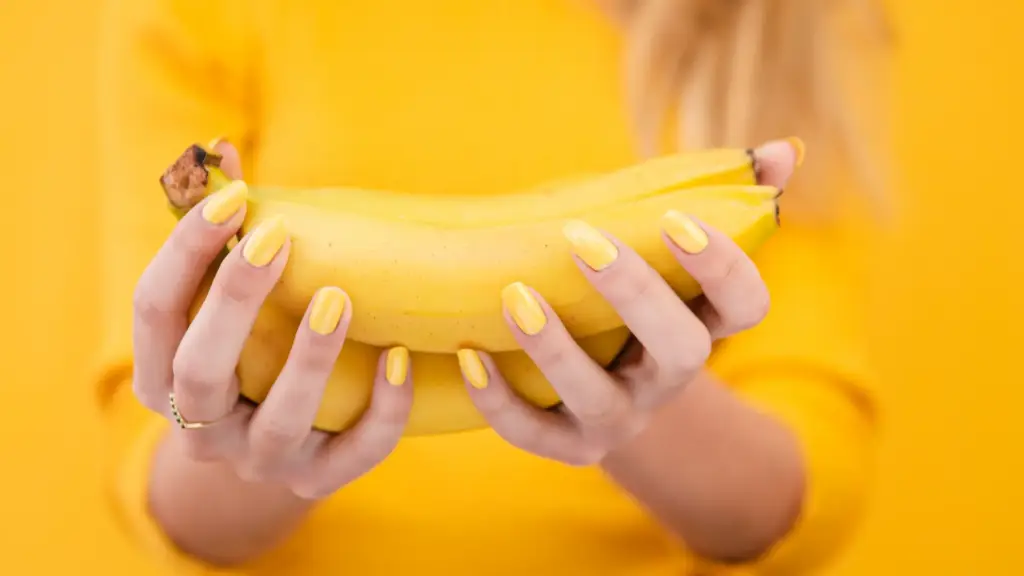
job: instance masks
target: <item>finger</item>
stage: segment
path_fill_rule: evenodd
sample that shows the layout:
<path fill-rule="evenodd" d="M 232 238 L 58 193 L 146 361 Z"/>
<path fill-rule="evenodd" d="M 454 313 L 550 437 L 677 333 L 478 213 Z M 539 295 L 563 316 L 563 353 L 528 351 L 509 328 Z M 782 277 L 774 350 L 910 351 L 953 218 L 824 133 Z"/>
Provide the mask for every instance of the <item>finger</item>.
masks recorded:
<path fill-rule="evenodd" d="M 172 384 L 172 362 L 179 343 L 188 325 L 188 310 L 204 275 L 220 253 L 228 239 L 238 231 L 245 214 L 246 186 L 239 181 L 204 200 L 182 218 L 140 277 L 134 294 L 133 337 L 134 356 L 133 381 L 136 394 L 144 405 L 157 412 L 168 415 L 168 397 Z"/>
<path fill-rule="evenodd" d="M 243 175 L 242 165 L 239 152 L 232 143 L 225 138 L 216 138 L 207 146 L 222 157 L 220 165 L 221 170 L 229 177 L 235 179 L 241 179 Z"/>
<path fill-rule="evenodd" d="M 366 473 L 385 459 L 395 448 L 403 435 L 413 403 L 413 382 L 408 349 L 397 347 L 384 352 L 380 357 L 370 405 L 358 423 L 350 430 L 333 438 L 320 449 L 310 469 L 292 488 L 302 498 L 317 499 L 322 498 Z"/>
<path fill-rule="evenodd" d="M 237 149 L 226 138 L 220 137 L 211 141 L 207 146 L 207 150 L 211 151 L 221 157 L 219 166 L 224 173 L 230 178 L 237 179 L 241 179 L 243 175 L 242 165 L 240 155 Z M 228 240 L 227 247 L 230 249 L 237 245 L 238 239 L 237 235 Z"/>
<path fill-rule="evenodd" d="M 786 186 L 794 171 L 803 161 L 805 147 L 802 141 L 796 137 L 791 139 L 772 141 L 764 144 L 754 151 L 754 156 L 756 160 L 758 175 L 758 183 L 763 185 L 772 186 L 781 190 Z"/>
<path fill-rule="evenodd" d="M 651 382 L 650 386 L 673 387 L 682 385 L 697 371 L 702 368 L 710 353 L 710 337 L 704 325 L 679 298 L 668 284 L 634 251 L 614 238 L 579 220 L 566 224 L 565 233 L 576 256 L 578 266 L 594 287 L 612 306 L 647 352 L 656 361 L 660 377 Z"/>
<path fill-rule="evenodd" d="M 263 222 L 226 256 L 217 272 L 205 301 L 181 341 L 174 359 L 174 389 L 182 416 L 189 420 L 212 421 L 225 416 L 238 401 L 235 371 L 239 356 L 252 328 L 262 303 L 278 280 L 286 262 L 289 248 L 287 229 L 282 219 L 274 218 Z"/>
<path fill-rule="evenodd" d="M 625 422 L 630 410 L 630 397 L 605 370 L 597 364 L 579 347 L 555 313 L 535 291 L 520 283 L 513 283 L 506 287 L 501 294 L 506 319 L 516 340 L 552 385 L 571 414 L 583 425 L 597 429 L 615 429 Z"/>
<path fill-rule="evenodd" d="M 705 299 L 698 307 L 697 312 L 714 340 L 754 327 L 766 316 L 770 305 L 769 293 L 755 264 L 730 238 L 715 230 L 708 228 L 686 215 L 674 211 L 667 213 L 661 222 L 670 248 L 683 267 L 701 286 Z"/>
<path fill-rule="evenodd" d="M 352 315 L 347 296 L 339 287 L 324 287 L 317 292 L 308 308 L 284 367 L 262 404 L 257 408 L 249 427 L 249 439 L 251 466 L 260 477 L 273 474 L 275 468 L 284 469 L 290 454 L 296 454 L 309 435 L 323 396 L 323 392 L 344 342 L 346 331 Z"/>
<path fill-rule="evenodd" d="M 588 444 L 578 428 L 562 414 L 542 410 L 530 405 L 519 397 L 507 384 L 489 355 L 466 349 L 458 351 L 458 361 L 470 396 L 475 406 L 493 429 L 506 441 L 523 450 L 547 458 L 573 465 L 590 465 L 600 460 L 604 454 L 598 446 Z"/>
<path fill-rule="evenodd" d="M 200 429 L 173 430 L 173 433 L 181 435 L 181 441 L 190 459 L 202 462 L 218 462 L 227 459 L 233 463 L 237 463 L 238 455 L 245 455 L 247 426 L 253 412 L 251 404 L 238 402 L 228 415 Z"/>

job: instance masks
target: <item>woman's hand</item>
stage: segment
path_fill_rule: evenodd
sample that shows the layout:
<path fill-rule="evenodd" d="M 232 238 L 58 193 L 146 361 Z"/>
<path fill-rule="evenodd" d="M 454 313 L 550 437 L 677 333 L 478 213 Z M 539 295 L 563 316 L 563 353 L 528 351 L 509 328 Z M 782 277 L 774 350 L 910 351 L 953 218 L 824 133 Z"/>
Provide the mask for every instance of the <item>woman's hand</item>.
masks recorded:
<path fill-rule="evenodd" d="M 660 406 L 681 392 L 703 369 L 714 341 L 758 325 L 769 309 L 769 294 L 754 263 L 727 237 L 681 214 L 668 214 L 664 222 L 666 241 L 681 265 L 701 284 L 704 295 L 693 309 L 680 300 L 664 280 L 628 246 L 580 221 L 567 227 L 567 235 L 577 249 L 577 262 L 584 275 L 615 309 L 641 345 L 630 347 L 611 372 L 598 365 L 578 346 L 540 294 L 521 284 L 510 285 L 502 294 L 507 320 L 517 340 L 554 387 L 563 403 L 558 410 L 539 410 L 520 399 L 508 386 L 487 354 L 466 350 L 458 355 L 472 400 L 498 434 L 524 450 L 573 465 L 592 465 L 642 432 Z M 802 152 L 788 142 L 771 142 L 757 151 L 761 182 L 782 188 Z"/>
<path fill-rule="evenodd" d="M 135 298 L 134 343 L 135 362 L 133 379 L 136 395 L 147 407 L 174 420 L 189 455 L 196 460 L 226 462 L 242 479 L 283 485 L 300 498 L 322 498 L 373 468 L 391 452 L 402 435 L 412 404 L 411 375 L 407 370 L 389 383 L 385 375 L 386 353 L 382 355 L 369 409 L 355 428 L 333 437 L 312 430 L 313 421 L 351 319 L 351 304 L 342 289 L 327 286 L 316 293 L 296 334 L 289 357 L 265 401 L 255 408 L 240 400 L 235 370 L 242 350 L 265 298 L 278 280 L 288 258 L 289 239 L 282 221 L 268 221 L 243 238 L 223 260 L 205 301 L 191 325 L 186 316 L 205 272 L 242 224 L 245 210 L 245 188 L 240 182 L 201 202 L 182 219 L 138 281 Z M 241 177 L 237 152 L 228 144 L 221 143 L 216 148 L 224 157 L 223 168 L 234 177 Z M 408 366 L 408 351 L 394 349 L 400 365 Z"/>

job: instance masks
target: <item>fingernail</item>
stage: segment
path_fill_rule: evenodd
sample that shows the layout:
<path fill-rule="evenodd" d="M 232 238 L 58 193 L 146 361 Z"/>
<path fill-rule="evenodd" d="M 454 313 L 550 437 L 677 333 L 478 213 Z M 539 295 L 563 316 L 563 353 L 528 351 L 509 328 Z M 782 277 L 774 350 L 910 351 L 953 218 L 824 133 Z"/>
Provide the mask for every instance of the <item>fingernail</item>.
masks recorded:
<path fill-rule="evenodd" d="M 672 209 L 663 216 L 662 223 L 663 228 L 674 244 L 684 251 L 690 254 L 697 254 L 701 252 L 707 247 L 709 240 L 704 230 L 693 220 L 687 216 Z"/>
<path fill-rule="evenodd" d="M 309 319 L 309 326 L 315 332 L 322 335 L 330 335 L 337 327 L 344 312 L 346 303 L 344 294 L 340 288 L 334 287 L 325 287 L 317 291 L 312 304 Z"/>
<path fill-rule="evenodd" d="M 238 236 L 236 235 L 228 239 L 226 246 L 227 249 L 230 250 L 234 249 L 237 245 L 239 241 Z"/>
<path fill-rule="evenodd" d="M 795 167 L 800 167 L 804 161 L 806 150 L 806 146 L 803 140 L 798 137 L 791 137 L 784 140 L 793 148 L 795 156 Z"/>
<path fill-rule="evenodd" d="M 221 224 L 229 220 L 245 203 L 248 191 L 246 183 L 241 180 L 234 180 L 212 195 L 203 207 L 202 215 L 205 220 L 213 224 Z"/>
<path fill-rule="evenodd" d="M 243 255 L 248 262 L 254 266 L 261 267 L 267 265 L 275 256 L 282 247 L 288 236 L 287 229 L 283 217 L 275 217 L 260 224 L 250 235 L 244 246 Z"/>
<path fill-rule="evenodd" d="M 519 328 L 527 335 L 535 335 L 541 331 L 546 324 L 546 317 L 539 303 L 525 285 L 520 282 L 515 282 L 505 287 L 501 294 L 503 305 L 508 311 Z"/>
<path fill-rule="evenodd" d="M 459 349 L 457 354 L 460 369 L 470 385 L 479 390 L 485 389 L 488 384 L 488 373 L 479 355 L 476 351 L 468 349 Z"/>
<path fill-rule="evenodd" d="M 392 386 L 401 386 L 406 380 L 408 371 L 409 359 L 409 349 L 400 346 L 389 349 L 386 359 L 386 368 L 385 373 L 386 379 Z"/>
<path fill-rule="evenodd" d="M 563 228 L 563 233 L 572 246 L 574 253 L 593 270 L 598 271 L 602 270 L 610 265 L 616 260 L 618 253 L 617 247 L 596 228 L 580 220 L 571 220 Z"/>
<path fill-rule="evenodd" d="M 211 140 L 207 145 L 207 151 L 211 151 L 215 149 L 217 145 L 227 140 L 227 138 L 223 136 L 218 136 Z"/>

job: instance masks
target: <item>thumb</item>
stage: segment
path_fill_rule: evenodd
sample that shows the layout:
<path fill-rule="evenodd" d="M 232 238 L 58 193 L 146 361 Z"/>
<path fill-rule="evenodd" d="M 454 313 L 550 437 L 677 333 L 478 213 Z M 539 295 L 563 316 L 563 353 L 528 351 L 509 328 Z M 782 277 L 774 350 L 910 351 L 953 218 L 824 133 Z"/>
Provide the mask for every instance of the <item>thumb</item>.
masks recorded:
<path fill-rule="evenodd" d="M 784 140 L 777 140 L 768 142 L 755 149 L 754 154 L 758 168 L 758 184 L 772 186 L 780 189 L 784 188 L 796 169 L 803 160 L 804 148 L 803 142 L 795 137 Z"/>
<path fill-rule="evenodd" d="M 239 151 L 226 139 L 222 137 L 214 139 L 207 147 L 221 156 L 222 160 L 220 166 L 226 175 L 233 179 L 241 179 L 243 175 Z"/>

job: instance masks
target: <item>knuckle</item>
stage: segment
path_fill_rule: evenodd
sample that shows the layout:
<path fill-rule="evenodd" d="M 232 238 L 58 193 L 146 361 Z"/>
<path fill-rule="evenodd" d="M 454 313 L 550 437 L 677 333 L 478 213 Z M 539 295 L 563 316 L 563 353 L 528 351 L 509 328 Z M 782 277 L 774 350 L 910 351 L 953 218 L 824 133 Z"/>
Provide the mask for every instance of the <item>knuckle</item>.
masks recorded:
<path fill-rule="evenodd" d="M 566 464 L 577 467 L 587 467 L 595 465 L 601 462 L 606 454 L 605 450 L 596 446 L 586 445 L 571 454 L 565 461 Z"/>
<path fill-rule="evenodd" d="M 712 342 L 709 334 L 706 331 L 701 337 L 690 343 L 685 347 L 679 357 L 680 367 L 689 373 L 703 368 L 712 353 Z"/>
<path fill-rule="evenodd" d="M 263 482 L 268 478 L 265 472 L 265 468 L 254 463 L 247 463 L 243 464 L 235 465 L 235 473 L 238 478 L 249 483 L 259 483 Z"/>
<path fill-rule="evenodd" d="M 137 372 L 133 374 L 131 382 L 132 393 L 139 403 L 148 409 L 156 413 L 165 414 L 169 408 L 168 397 L 164 391 L 157 392 L 153 383 L 141 377 Z"/>
<path fill-rule="evenodd" d="M 168 303 L 161 301 L 157 294 L 156 290 L 152 289 L 150 284 L 144 276 L 136 286 L 133 296 L 133 310 L 137 318 L 145 324 L 156 324 L 162 322 L 172 314 L 172 306 Z"/>
<path fill-rule="evenodd" d="M 538 343 L 539 345 L 531 354 L 535 362 L 539 366 L 556 366 L 568 362 L 569 358 L 570 345 L 574 345 L 573 341 L 559 341 L 552 338 L 547 341 Z"/>
<path fill-rule="evenodd" d="M 206 370 L 201 363 L 191 361 L 191 356 L 183 346 L 176 355 L 173 362 L 172 370 L 175 380 L 181 388 L 186 389 L 190 395 L 199 398 L 208 398 L 212 396 L 223 387 L 221 382 Z"/>
<path fill-rule="evenodd" d="M 532 419 L 517 419 L 513 422 L 501 422 L 499 433 L 505 440 L 514 446 L 522 450 L 535 453 L 540 452 L 545 442 L 545 430 L 538 422 Z"/>
<path fill-rule="evenodd" d="M 757 325 L 766 318 L 770 311 L 771 307 L 771 299 L 767 289 L 762 288 L 760 292 L 749 300 L 749 310 L 741 324 L 741 329 L 750 329 Z"/>
<path fill-rule="evenodd" d="M 300 498 L 307 500 L 319 500 L 331 495 L 337 488 L 317 480 L 311 480 L 307 478 L 300 478 L 290 482 L 289 488 L 293 494 Z"/>
<path fill-rule="evenodd" d="M 578 419 L 583 422 L 589 427 L 601 429 L 615 426 L 621 418 L 616 410 L 602 406 L 587 406 L 574 411 Z"/>
<path fill-rule="evenodd" d="M 332 371 L 337 360 L 340 349 L 338 345 L 332 342 L 321 339 L 308 339 L 298 338 L 293 349 L 296 367 L 301 373 L 311 375 L 321 375 Z"/>
<path fill-rule="evenodd" d="M 272 277 L 270 273 L 274 268 L 270 266 L 259 268 L 248 265 L 239 255 L 225 260 L 216 276 L 211 290 L 217 297 L 232 303 L 250 304 L 254 301 L 261 301 L 269 290 Z"/>
<path fill-rule="evenodd" d="M 327 496 L 376 467 L 385 458 L 390 454 L 391 448 L 381 449 L 363 444 L 357 443 L 346 448 L 343 453 L 331 456 L 313 468 L 315 472 L 297 480 L 292 485 L 292 490 L 304 498 L 317 499 Z"/>
<path fill-rule="evenodd" d="M 254 284 L 251 280 L 244 278 L 246 275 L 235 271 L 241 267 L 230 266 L 223 270 L 221 275 L 216 279 L 214 286 L 212 290 L 214 298 L 232 303 L 246 303 L 252 301 L 257 295 Z"/>
<path fill-rule="evenodd" d="M 280 450 L 294 446 L 301 442 L 304 438 L 303 430 L 291 423 L 277 419 L 271 419 L 260 423 L 250 431 L 252 444 L 260 446 L 261 449 Z"/>
<path fill-rule="evenodd" d="M 606 428 L 613 428 L 626 419 L 629 412 L 629 407 L 620 394 L 594 394 L 589 401 L 576 408 L 571 409 L 576 418 L 590 427 L 599 429 Z"/>
<path fill-rule="evenodd" d="M 712 350 L 710 337 L 702 337 L 694 340 L 679 348 L 677 354 L 661 366 L 662 378 L 668 382 L 675 384 L 687 380 L 693 374 L 704 366 L 710 356 Z"/>
<path fill-rule="evenodd" d="M 744 266 L 749 263 L 745 255 L 736 254 L 738 255 L 724 260 L 722 269 L 719 273 L 719 277 L 722 282 L 730 282 L 737 278 Z"/>
<path fill-rule="evenodd" d="M 183 257 L 188 264 L 193 264 L 199 260 L 210 250 L 212 237 L 210 230 L 206 230 L 202 227 L 197 227 L 191 219 L 186 218 L 174 229 L 168 241 L 169 247 Z"/>
<path fill-rule="evenodd" d="M 393 444 L 397 444 L 407 423 L 411 409 L 411 398 L 396 397 L 392 396 L 388 398 L 379 398 L 371 402 L 370 411 L 366 418 L 372 423 L 367 428 L 367 437 L 376 441 Z"/>
<path fill-rule="evenodd" d="M 409 418 L 410 411 L 408 407 L 402 404 L 396 403 L 389 409 L 385 410 L 379 420 L 379 426 L 382 430 L 383 442 L 389 445 L 391 450 L 398 444 L 406 426 Z"/>
<path fill-rule="evenodd" d="M 503 394 L 502 391 L 491 390 L 492 393 L 474 394 L 474 403 L 478 411 L 489 420 L 506 411 L 510 406 L 511 400 L 507 394 Z"/>
<path fill-rule="evenodd" d="M 356 468 L 359 472 L 364 472 L 374 468 L 378 465 L 392 453 L 397 443 L 389 434 L 377 438 L 357 443 L 353 448 L 353 452 L 351 456 Z"/>
<path fill-rule="evenodd" d="M 709 269 L 701 283 L 706 291 L 718 291 L 722 289 L 734 280 L 737 276 L 745 263 L 745 256 L 733 256 L 725 258 L 709 260 Z"/>
<path fill-rule="evenodd" d="M 169 408 L 168 400 L 166 396 L 159 396 L 148 390 L 140 389 L 137 385 L 133 385 L 133 392 L 135 396 L 142 405 L 149 410 L 157 414 L 166 415 Z"/>
<path fill-rule="evenodd" d="M 642 273 L 631 266 L 613 267 L 607 279 L 607 289 L 610 300 L 620 302 L 643 300 L 655 285 L 655 275 L 651 273 Z M 642 272 L 651 272 L 647 270 Z"/>
<path fill-rule="evenodd" d="M 770 310 L 771 302 L 767 289 L 762 286 L 761 290 L 751 294 L 736 295 L 733 305 L 720 312 L 722 323 L 720 330 L 726 334 L 733 334 L 751 329 L 760 324 L 767 316 Z"/>
<path fill-rule="evenodd" d="M 390 455 L 397 445 L 400 435 L 395 433 L 395 430 L 380 426 L 373 426 L 366 429 L 364 433 L 357 437 L 353 443 L 346 448 L 344 455 L 340 461 L 344 470 L 352 472 L 357 476 L 374 468 Z"/>
<path fill-rule="evenodd" d="M 250 452 L 245 458 L 235 465 L 235 473 L 244 481 L 256 483 L 268 483 L 283 484 L 287 482 L 292 468 L 290 461 L 264 454 L 258 455 Z"/>

